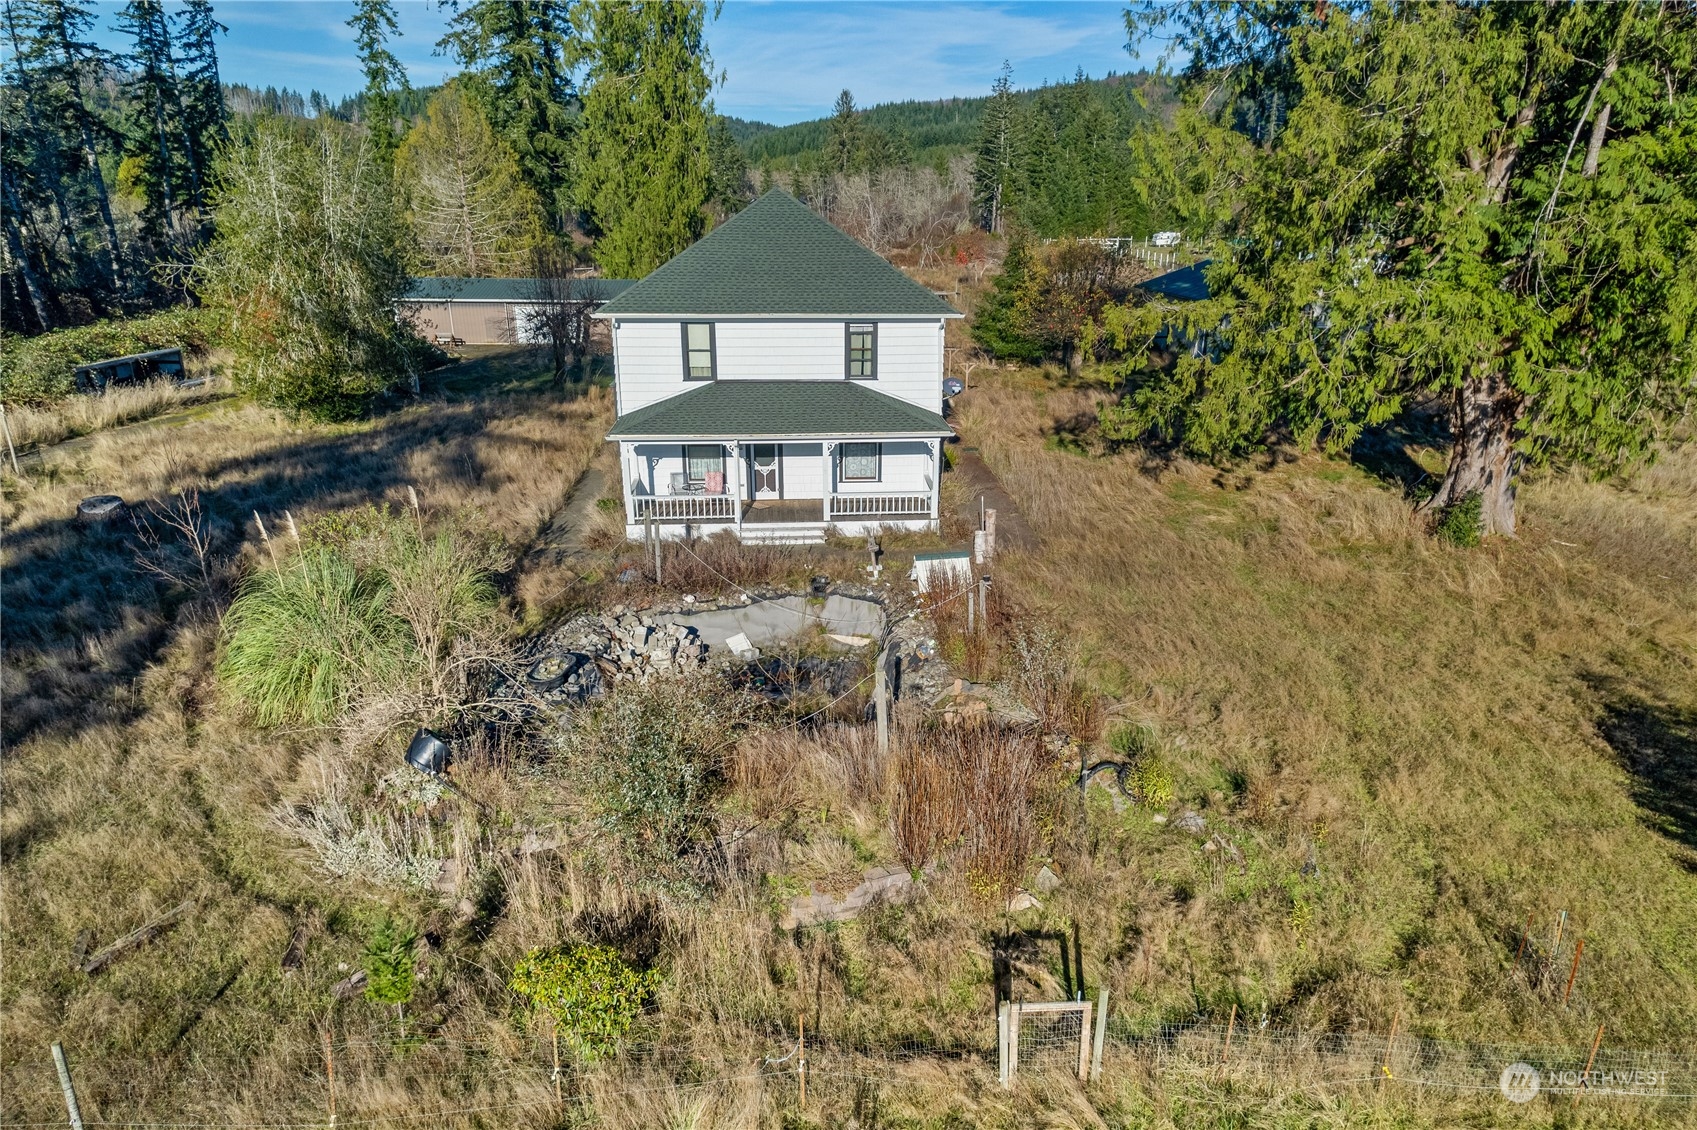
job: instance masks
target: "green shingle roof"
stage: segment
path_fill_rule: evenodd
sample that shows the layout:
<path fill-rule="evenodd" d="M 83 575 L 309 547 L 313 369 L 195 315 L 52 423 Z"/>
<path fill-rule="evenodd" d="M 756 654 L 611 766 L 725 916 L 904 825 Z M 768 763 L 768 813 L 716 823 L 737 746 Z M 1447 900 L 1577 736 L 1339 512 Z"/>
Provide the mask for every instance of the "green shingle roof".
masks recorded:
<path fill-rule="evenodd" d="M 538 287 L 539 280 L 531 278 L 420 277 L 414 279 L 402 301 L 477 301 L 520 302 L 535 301 L 540 291 Z M 574 293 L 581 293 L 597 301 L 606 301 L 634 284 L 632 280 L 595 278 L 577 278 Z"/>
<path fill-rule="evenodd" d="M 600 308 L 603 315 L 802 316 L 960 316 L 947 303 L 781 190 L 773 189 Z"/>
<path fill-rule="evenodd" d="M 949 436 L 953 432 L 942 416 L 847 380 L 727 380 L 713 382 L 621 416 L 610 432 L 609 439 L 736 439 L 812 437 Z"/>

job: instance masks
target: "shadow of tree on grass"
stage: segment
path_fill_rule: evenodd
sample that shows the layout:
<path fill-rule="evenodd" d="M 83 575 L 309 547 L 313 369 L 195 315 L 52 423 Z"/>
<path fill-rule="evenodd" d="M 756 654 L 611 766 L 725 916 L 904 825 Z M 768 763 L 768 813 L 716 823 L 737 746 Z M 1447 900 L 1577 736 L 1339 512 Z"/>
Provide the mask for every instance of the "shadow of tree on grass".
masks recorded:
<path fill-rule="evenodd" d="M 1681 864 L 1697 872 L 1697 710 L 1657 702 L 1617 689 L 1607 699 L 1596 729 L 1631 776 L 1631 792 L 1648 825 L 1691 851 L 1682 855 Z"/>

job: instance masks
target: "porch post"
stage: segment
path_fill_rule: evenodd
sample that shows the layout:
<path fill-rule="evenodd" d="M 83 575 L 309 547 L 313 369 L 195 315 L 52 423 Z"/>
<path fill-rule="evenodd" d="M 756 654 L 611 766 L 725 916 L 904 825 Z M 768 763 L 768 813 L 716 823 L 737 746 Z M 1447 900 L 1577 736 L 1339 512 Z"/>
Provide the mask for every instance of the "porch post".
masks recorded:
<path fill-rule="evenodd" d="M 836 445 L 835 441 L 822 441 L 822 521 L 828 524 L 832 521 L 831 504 L 834 486 L 833 465 L 833 455 Z"/>
<path fill-rule="evenodd" d="M 636 511 L 633 484 L 635 443 L 620 443 L 620 456 L 619 463 L 622 492 L 628 525 L 636 525 Z"/>
<path fill-rule="evenodd" d="M 939 520 L 940 479 L 943 467 L 942 454 L 942 439 L 933 439 L 928 442 L 931 449 L 933 467 L 931 479 L 930 517 L 933 524 Z"/>
<path fill-rule="evenodd" d="M 734 441 L 726 446 L 730 454 L 729 459 L 730 464 L 726 478 L 726 488 L 731 497 L 733 509 L 733 520 L 739 540 L 742 529 L 743 499 L 744 490 L 743 481 L 744 475 L 742 455 L 742 445 L 740 441 Z"/>

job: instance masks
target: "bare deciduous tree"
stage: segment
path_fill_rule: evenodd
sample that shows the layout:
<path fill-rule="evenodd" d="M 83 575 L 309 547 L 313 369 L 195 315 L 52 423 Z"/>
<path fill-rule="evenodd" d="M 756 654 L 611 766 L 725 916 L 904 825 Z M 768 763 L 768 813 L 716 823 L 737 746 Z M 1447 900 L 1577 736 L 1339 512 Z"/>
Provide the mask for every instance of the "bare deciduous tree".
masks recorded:
<path fill-rule="evenodd" d="M 529 308 L 519 314 L 520 323 L 515 328 L 521 340 L 543 343 L 550 349 L 553 387 L 563 390 L 570 370 L 575 364 L 581 369 L 581 377 L 587 377 L 592 322 L 590 317 L 598 291 L 598 281 L 580 273 L 569 253 L 556 246 L 543 245 L 533 252 L 533 276 L 529 285 Z"/>

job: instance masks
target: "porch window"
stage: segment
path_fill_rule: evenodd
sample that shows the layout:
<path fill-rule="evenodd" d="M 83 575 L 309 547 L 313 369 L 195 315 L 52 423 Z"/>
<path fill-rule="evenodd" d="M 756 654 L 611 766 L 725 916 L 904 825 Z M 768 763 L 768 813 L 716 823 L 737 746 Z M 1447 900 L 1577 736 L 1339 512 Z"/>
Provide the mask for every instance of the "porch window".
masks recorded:
<path fill-rule="evenodd" d="M 716 379 L 716 369 L 714 327 L 712 323 L 684 323 L 682 327 L 685 370 L 685 379 L 711 381 Z"/>
<path fill-rule="evenodd" d="M 709 476 L 713 476 L 722 491 L 724 480 L 724 451 L 721 445 L 685 445 L 685 456 L 687 483 L 692 487 L 702 487 L 707 485 Z"/>
<path fill-rule="evenodd" d="M 881 477 L 881 444 L 857 442 L 842 444 L 839 449 L 840 467 L 840 479 L 845 482 L 878 482 Z"/>
<path fill-rule="evenodd" d="M 846 377 L 853 380 L 876 380 L 876 324 L 847 324 L 846 363 Z"/>

